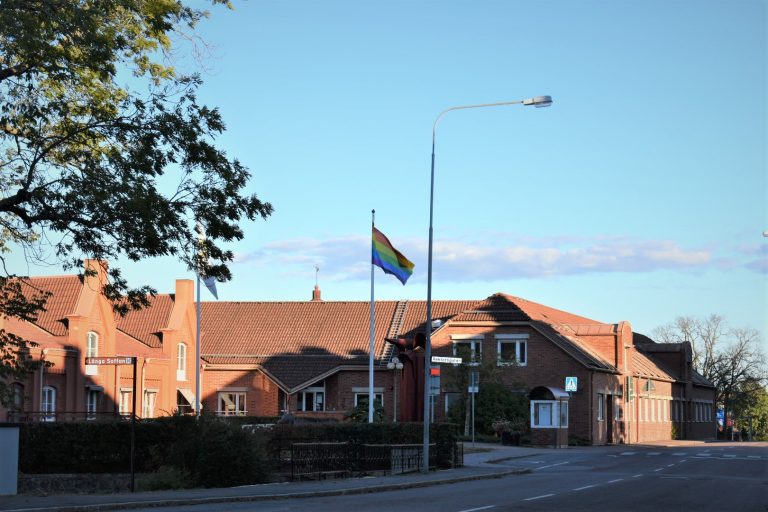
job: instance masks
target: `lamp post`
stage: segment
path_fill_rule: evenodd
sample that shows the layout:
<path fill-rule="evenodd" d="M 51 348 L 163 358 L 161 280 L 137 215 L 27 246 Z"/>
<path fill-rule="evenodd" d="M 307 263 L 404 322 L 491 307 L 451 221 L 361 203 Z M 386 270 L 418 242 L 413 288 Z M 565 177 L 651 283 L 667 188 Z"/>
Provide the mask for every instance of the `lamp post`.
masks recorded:
<path fill-rule="evenodd" d="M 422 473 L 429 473 L 429 404 L 430 398 L 429 375 L 431 356 L 432 306 L 432 283 L 433 227 L 434 185 L 435 167 L 435 139 L 437 127 L 443 116 L 451 111 L 456 110 L 503 106 L 519 104 L 540 108 L 549 106 L 553 103 L 551 96 L 536 96 L 529 99 L 494 103 L 457 106 L 443 110 L 437 117 L 433 125 L 430 184 L 429 238 L 428 247 L 427 315 L 426 325 L 424 385 L 424 405 L 423 450 Z"/>
<path fill-rule="evenodd" d="M 398 393 L 398 383 L 400 372 L 403 368 L 403 363 L 401 363 L 398 357 L 394 356 L 387 365 L 387 368 L 391 370 L 395 370 L 394 375 L 394 409 L 393 413 L 394 419 L 394 423 L 398 422 L 397 421 L 397 415 Z"/>

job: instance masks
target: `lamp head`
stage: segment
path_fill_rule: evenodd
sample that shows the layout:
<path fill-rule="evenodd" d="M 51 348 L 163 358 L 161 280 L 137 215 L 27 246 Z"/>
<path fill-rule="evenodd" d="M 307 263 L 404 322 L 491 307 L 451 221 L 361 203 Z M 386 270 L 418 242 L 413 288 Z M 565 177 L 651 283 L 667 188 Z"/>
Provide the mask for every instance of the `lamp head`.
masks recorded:
<path fill-rule="evenodd" d="M 537 108 L 548 107 L 553 103 L 551 96 L 535 96 L 537 97 L 530 98 L 522 101 L 523 105 L 532 105 Z"/>

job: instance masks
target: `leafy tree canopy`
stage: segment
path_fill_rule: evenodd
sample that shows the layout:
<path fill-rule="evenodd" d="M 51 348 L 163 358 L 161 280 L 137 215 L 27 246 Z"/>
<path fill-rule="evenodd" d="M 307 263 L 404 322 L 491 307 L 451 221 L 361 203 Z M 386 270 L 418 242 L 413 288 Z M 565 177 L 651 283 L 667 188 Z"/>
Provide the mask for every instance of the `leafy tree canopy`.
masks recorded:
<path fill-rule="evenodd" d="M 219 111 L 198 102 L 199 75 L 180 75 L 170 64 L 177 42 L 187 40 L 207 13 L 185 5 L 182 0 L 1 0 L 0 5 L 0 260 L 11 247 L 22 248 L 29 259 L 60 264 L 66 269 L 81 268 L 83 257 L 110 260 L 125 257 L 132 260 L 171 255 L 207 276 L 223 280 L 232 278 L 228 266 L 234 255 L 222 245 L 244 237 L 240 222 L 269 216 L 273 207 L 244 191 L 250 176 L 248 169 L 216 146 L 215 139 L 226 129 Z M 45 294 L 24 295 L 14 288 L 14 276 L 5 271 L 0 279 L 0 314 L 7 317 L 33 316 Z M 118 268 L 112 265 L 105 295 L 125 307 L 146 305 L 151 286 L 130 289 Z M 7 368 L 8 347 L 13 345 L 6 334 L 0 340 L 0 369 Z M 200 252 L 197 229 L 206 234 Z M 211 0 L 213 4 L 229 4 L 222 0 Z"/>

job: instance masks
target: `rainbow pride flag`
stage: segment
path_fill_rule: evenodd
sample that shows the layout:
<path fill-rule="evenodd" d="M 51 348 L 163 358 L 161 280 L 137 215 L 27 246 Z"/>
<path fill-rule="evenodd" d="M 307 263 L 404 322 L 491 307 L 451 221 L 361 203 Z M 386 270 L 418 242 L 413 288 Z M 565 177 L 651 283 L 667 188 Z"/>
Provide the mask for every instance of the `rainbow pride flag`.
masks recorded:
<path fill-rule="evenodd" d="M 382 269 L 385 273 L 393 275 L 405 285 L 407 280 L 413 273 L 414 264 L 405 257 L 404 255 L 394 248 L 386 236 L 374 227 L 372 229 L 372 263 Z"/>

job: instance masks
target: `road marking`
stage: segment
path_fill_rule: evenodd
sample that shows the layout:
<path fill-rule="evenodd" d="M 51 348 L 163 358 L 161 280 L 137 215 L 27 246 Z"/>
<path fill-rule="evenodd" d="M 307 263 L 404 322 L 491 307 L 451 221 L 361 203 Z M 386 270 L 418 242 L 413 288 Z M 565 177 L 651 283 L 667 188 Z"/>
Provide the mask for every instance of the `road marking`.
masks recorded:
<path fill-rule="evenodd" d="M 700 453 L 696 455 L 699 456 L 704 457 L 708 457 L 712 456 L 711 453 Z"/>
<path fill-rule="evenodd" d="M 524 501 L 528 501 L 540 499 L 553 496 L 556 495 L 553 493 L 548 494 L 524 499 Z"/>
<path fill-rule="evenodd" d="M 670 467 L 674 466 L 674 463 L 670 464 L 668 464 L 667 467 Z"/>
<path fill-rule="evenodd" d="M 679 462 L 682 463 L 683 463 L 687 461 L 687 459 L 683 459 Z"/>
<path fill-rule="evenodd" d="M 724 457 L 729 458 L 734 458 L 738 455 L 732 454 L 724 454 Z"/>
<path fill-rule="evenodd" d="M 607 483 L 611 484 L 609 483 L 614 483 L 619 482 L 623 480 L 623 478 L 619 478 L 619 479 L 612 480 Z"/>
<path fill-rule="evenodd" d="M 635 452 L 630 451 L 628 452 L 622 452 L 621 455 L 634 455 L 637 453 Z"/>
<path fill-rule="evenodd" d="M 656 469 L 652 470 L 655 472 L 657 472 L 662 470 L 665 468 L 658 468 Z"/>
<path fill-rule="evenodd" d="M 683 452 L 677 452 L 672 454 L 674 456 L 685 456 L 685 453 Z"/>
<path fill-rule="evenodd" d="M 568 464 L 567 460 L 566 462 L 563 462 L 546 466 L 539 467 L 534 470 L 535 471 L 551 467 L 560 466 L 558 465 Z"/>
<path fill-rule="evenodd" d="M 661 455 L 661 452 L 648 452 L 647 455 L 650 456 L 656 456 Z"/>
<path fill-rule="evenodd" d="M 638 478 L 644 476 L 641 474 L 636 474 L 638 475 L 633 475 L 632 479 L 633 478 Z"/>
<path fill-rule="evenodd" d="M 682 479 L 686 480 L 690 479 L 688 477 L 678 476 L 665 476 L 660 478 L 665 479 Z"/>
<path fill-rule="evenodd" d="M 761 458 L 760 456 L 748 455 L 747 458 L 752 459 L 757 459 Z"/>
<path fill-rule="evenodd" d="M 595 487 L 597 485 L 587 485 L 582 487 L 573 489 L 574 491 L 578 491 L 586 489 Z"/>
<path fill-rule="evenodd" d="M 487 506 L 479 507 L 470 509 L 466 509 L 458 512 L 474 512 L 482 510 L 490 509 L 495 507 L 495 505 L 489 505 Z"/>

